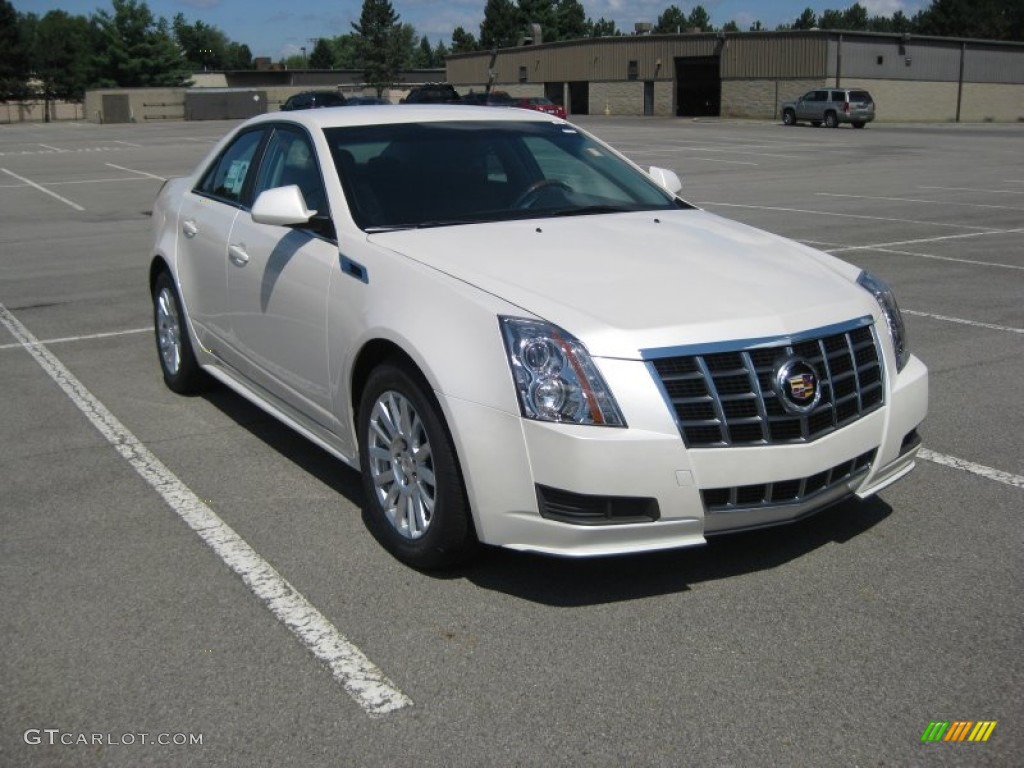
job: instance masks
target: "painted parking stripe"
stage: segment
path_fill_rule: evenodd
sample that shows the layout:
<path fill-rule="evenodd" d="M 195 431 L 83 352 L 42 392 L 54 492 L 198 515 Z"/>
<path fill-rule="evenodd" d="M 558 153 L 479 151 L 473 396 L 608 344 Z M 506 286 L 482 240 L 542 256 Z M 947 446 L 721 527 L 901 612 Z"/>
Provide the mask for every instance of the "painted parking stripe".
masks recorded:
<path fill-rule="evenodd" d="M 943 201 L 931 199 L 924 199 L 901 197 L 892 197 L 857 195 L 840 193 L 818 192 L 816 196 L 839 198 L 900 202 L 922 203 L 930 205 L 959 206 L 1008 210 L 1024 212 L 1024 208 L 1004 205 L 975 203 L 956 201 Z"/>
<path fill-rule="evenodd" d="M 854 250 L 878 250 L 891 247 L 929 243 L 951 240 L 995 235 L 1014 234 L 1024 232 L 1023 228 L 1003 230 L 994 230 L 924 238 L 853 246 L 844 246 L 830 249 L 830 252 L 835 253 Z"/>
<path fill-rule="evenodd" d="M 934 255 L 887 248 L 876 247 L 868 249 L 864 248 L 856 248 L 856 250 L 869 251 L 935 260 L 998 268 L 1016 270 L 1024 270 L 1024 265 L 1015 265 L 945 256 Z M 850 249 L 840 248 L 826 249 L 830 253 L 834 254 Z"/>
<path fill-rule="evenodd" d="M 217 554 L 264 604 L 314 655 L 329 667 L 335 679 L 369 715 L 380 716 L 411 705 L 412 701 L 404 694 L 355 646 L 350 642 L 301 594 L 206 505 L 146 447 L 44 346 L 0 303 L 0 321 L 97 429 L 135 470 L 166 502 Z"/>
<path fill-rule="evenodd" d="M 955 457 L 946 455 L 922 448 L 918 453 L 918 457 L 924 460 L 971 473 L 1007 485 L 1019 488 L 1024 488 L 1024 476 L 1016 475 Z"/>
<path fill-rule="evenodd" d="M 82 212 L 86 209 L 76 203 L 44 187 L 5 168 L 0 168 L 1 171 L 14 178 L 60 201 L 78 211 Z"/>
<path fill-rule="evenodd" d="M 143 171 L 125 167 L 111 163 L 106 163 L 106 165 L 112 168 L 128 172 L 137 174 L 144 177 L 162 181 L 167 181 L 166 177 L 153 174 Z"/>
<path fill-rule="evenodd" d="M 996 189 L 969 188 L 942 186 L 919 186 L 920 189 L 956 191 L 962 191 L 997 194 L 1003 194 L 1024 195 L 1024 191 Z"/>
<path fill-rule="evenodd" d="M 1014 333 L 1024 335 L 1024 328 L 1011 327 L 977 321 L 912 310 L 908 309 L 903 309 L 900 311 L 904 314 L 949 322 L 988 329 Z"/>
<path fill-rule="evenodd" d="M 36 344 L 42 346 L 50 345 L 60 343 L 65 343 L 127 335 L 154 331 L 152 326 L 137 328 L 119 331 L 106 332 L 84 335 L 56 338 L 33 342 Z M 24 344 L 20 342 L 16 343 L 0 344 L 0 350 L 19 348 L 23 348 Z"/>

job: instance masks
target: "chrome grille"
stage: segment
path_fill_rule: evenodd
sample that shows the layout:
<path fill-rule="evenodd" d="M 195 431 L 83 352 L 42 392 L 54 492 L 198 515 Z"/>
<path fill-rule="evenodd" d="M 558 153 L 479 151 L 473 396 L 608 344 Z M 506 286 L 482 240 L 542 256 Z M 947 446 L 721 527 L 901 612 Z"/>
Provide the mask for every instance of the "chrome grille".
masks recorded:
<path fill-rule="evenodd" d="M 851 423 L 882 406 L 884 399 L 882 362 L 869 317 L 837 331 L 774 340 L 739 343 L 738 348 L 699 354 L 663 354 L 663 350 L 652 350 L 645 353 L 677 420 L 682 435 L 688 447 L 719 447 L 803 443 L 810 442 Z M 817 373 L 821 396 L 818 406 L 806 414 L 787 412 L 772 383 L 779 363 L 792 355 L 809 361 Z"/>
<path fill-rule="evenodd" d="M 711 514 L 725 512 L 765 508 L 809 501 L 867 472 L 874 460 L 876 451 L 872 450 L 812 476 L 770 483 L 701 490 L 701 495 L 707 512 Z"/>

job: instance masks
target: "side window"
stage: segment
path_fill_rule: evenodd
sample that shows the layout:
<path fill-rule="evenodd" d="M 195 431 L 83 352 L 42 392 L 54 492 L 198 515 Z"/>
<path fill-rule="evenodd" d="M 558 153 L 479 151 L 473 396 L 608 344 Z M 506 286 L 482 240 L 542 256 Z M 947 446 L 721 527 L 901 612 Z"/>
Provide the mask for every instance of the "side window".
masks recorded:
<path fill-rule="evenodd" d="M 254 198 L 264 190 L 296 184 L 302 193 L 307 207 L 321 215 L 327 215 L 326 194 L 313 148 L 307 136 L 300 131 L 289 128 L 279 127 L 274 132 L 269 141 L 261 163 L 254 190 Z"/>
<path fill-rule="evenodd" d="M 196 189 L 200 193 L 232 203 L 239 203 L 252 163 L 256 151 L 264 135 L 262 129 L 244 133 L 233 141 L 207 171 Z"/>
<path fill-rule="evenodd" d="M 846 101 L 845 96 L 845 92 L 840 90 L 841 91 L 831 91 L 831 100 L 834 102 L 839 102 L 841 103 Z"/>

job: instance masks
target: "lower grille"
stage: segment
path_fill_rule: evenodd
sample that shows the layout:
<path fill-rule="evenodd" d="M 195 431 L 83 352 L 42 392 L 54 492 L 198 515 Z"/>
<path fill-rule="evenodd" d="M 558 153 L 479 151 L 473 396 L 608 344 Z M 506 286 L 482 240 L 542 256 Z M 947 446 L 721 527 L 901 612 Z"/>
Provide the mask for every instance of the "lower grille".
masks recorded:
<path fill-rule="evenodd" d="M 661 515 L 657 499 L 641 497 L 623 497 L 580 494 L 537 484 L 536 489 L 539 511 L 543 518 L 580 525 L 606 525 L 620 523 L 641 523 L 657 521 Z"/>
<path fill-rule="evenodd" d="M 770 483 L 701 490 L 701 495 L 707 513 L 711 514 L 743 510 L 759 509 L 808 501 L 835 488 L 868 471 L 875 459 L 876 449 L 811 476 Z"/>

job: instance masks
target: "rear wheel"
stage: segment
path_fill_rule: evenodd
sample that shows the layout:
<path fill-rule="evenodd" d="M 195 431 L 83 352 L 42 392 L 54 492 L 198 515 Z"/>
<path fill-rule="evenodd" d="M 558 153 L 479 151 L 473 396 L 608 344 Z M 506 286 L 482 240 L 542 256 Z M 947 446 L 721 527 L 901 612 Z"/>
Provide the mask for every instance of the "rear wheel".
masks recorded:
<path fill-rule="evenodd" d="M 861 121 L 854 121 L 856 122 L 852 122 L 852 126 L 857 129 L 861 129 L 865 127 L 865 123 Z"/>
<path fill-rule="evenodd" d="M 398 559 L 416 568 L 437 569 L 453 566 L 468 559 L 476 550 L 477 542 L 471 521 L 468 501 L 452 441 L 435 400 L 426 383 L 399 361 L 390 361 L 381 365 L 371 373 L 361 398 L 358 419 L 358 429 L 363 488 L 366 498 L 366 522 L 374 536 Z"/>
<path fill-rule="evenodd" d="M 153 290 L 154 324 L 158 355 L 165 382 L 170 389 L 180 394 L 190 394 L 198 392 L 205 388 L 207 380 L 195 357 L 187 327 L 186 319 L 178 293 L 170 274 L 164 270 L 156 279 Z"/>
<path fill-rule="evenodd" d="M 795 113 L 792 109 L 788 109 L 783 112 L 782 120 L 785 125 L 790 126 L 796 124 Z"/>
<path fill-rule="evenodd" d="M 830 111 L 825 114 L 825 126 L 829 128 L 834 128 L 838 127 L 838 121 L 837 116 L 835 112 Z"/>

